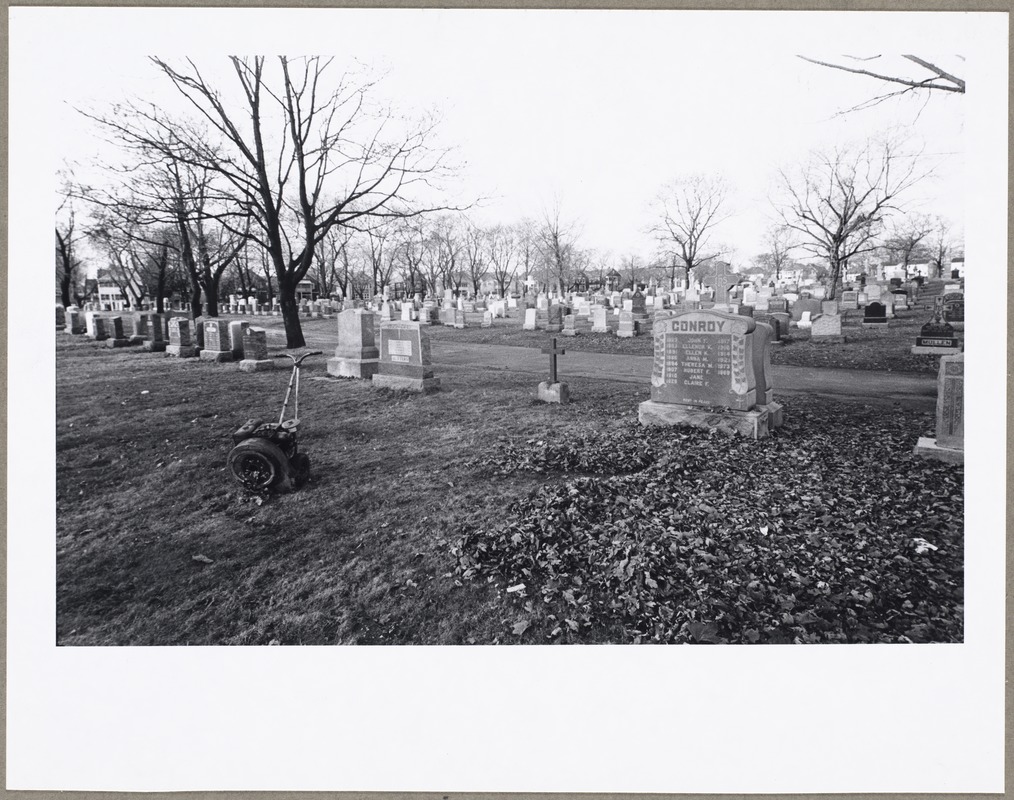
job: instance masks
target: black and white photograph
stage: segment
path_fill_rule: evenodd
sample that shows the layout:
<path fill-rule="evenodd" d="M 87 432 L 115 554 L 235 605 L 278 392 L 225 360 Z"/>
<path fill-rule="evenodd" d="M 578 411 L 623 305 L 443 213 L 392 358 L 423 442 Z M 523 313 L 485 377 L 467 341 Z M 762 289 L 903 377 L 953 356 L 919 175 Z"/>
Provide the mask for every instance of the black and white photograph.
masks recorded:
<path fill-rule="evenodd" d="M 25 737 L 8 745 L 8 788 L 118 790 L 290 789 L 512 791 L 999 791 L 1003 784 L 1003 701 L 1008 15 L 999 13 L 346 9 L 12 9 L 10 173 L 9 720 Z M 143 713 L 142 754 L 114 767 L 91 758 L 94 733 Z M 577 732 L 547 735 L 563 762 L 513 760 L 536 752 L 550 712 Z M 48 322 L 38 280 L 53 241 L 55 327 Z M 160 772 L 148 740 L 195 764 L 184 776 Z M 780 742 L 804 753 L 808 768 L 788 776 L 772 762 Z M 199 743 L 171 736 L 192 715 L 210 725 Z M 381 754 L 361 755 L 378 736 L 397 764 L 385 777 Z M 494 729 L 499 746 L 483 752 L 469 731 Z M 641 730 L 650 741 L 615 743 L 617 726 Z M 32 713 L 67 723 L 49 739 Z M 43 763 L 58 753 L 63 770 L 43 778 Z M 836 741 L 848 747 L 848 771 L 834 757 Z M 93 728 L 105 697 L 111 720 Z M 742 771 L 709 766 L 731 757 Z"/>

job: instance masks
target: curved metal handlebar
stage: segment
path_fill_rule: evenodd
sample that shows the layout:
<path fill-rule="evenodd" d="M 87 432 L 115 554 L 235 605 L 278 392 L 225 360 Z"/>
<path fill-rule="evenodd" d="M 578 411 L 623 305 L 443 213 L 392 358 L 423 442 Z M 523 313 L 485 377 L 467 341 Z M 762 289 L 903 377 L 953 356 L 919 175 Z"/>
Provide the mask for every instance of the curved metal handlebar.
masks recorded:
<path fill-rule="evenodd" d="M 321 355 L 324 351 L 310 351 L 300 355 L 297 360 L 297 357 L 288 353 L 280 353 L 275 355 L 275 358 L 280 358 L 285 357 L 290 359 L 293 363 L 296 366 L 300 365 L 305 358 L 316 355 Z"/>

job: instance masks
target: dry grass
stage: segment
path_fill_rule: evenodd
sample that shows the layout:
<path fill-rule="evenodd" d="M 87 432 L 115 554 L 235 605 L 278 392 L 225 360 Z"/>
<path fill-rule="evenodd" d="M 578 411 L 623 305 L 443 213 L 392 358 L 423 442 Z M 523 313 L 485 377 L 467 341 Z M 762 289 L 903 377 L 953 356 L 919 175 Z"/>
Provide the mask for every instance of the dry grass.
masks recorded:
<path fill-rule="evenodd" d="M 551 430 L 589 432 L 609 420 L 629 419 L 648 390 L 628 385 L 575 380 L 576 402 L 564 408 L 537 404 L 531 378 L 474 370 L 441 370 L 442 392 L 424 397 L 374 388 L 370 383 L 329 378 L 321 356 L 306 362 L 301 392 L 301 444 L 312 460 L 313 479 L 301 491 L 259 505 L 233 483 L 224 466 L 233 431 L 249 417 L 271 418 L 279 411 L 289 372 L 244 374 L 235 367 L 102 347 L 78 337 L 60 336 L 57 357 L 57 634 L 61 644 L 107 644 L 426 643 L 496 642 L 506 622 L 487 588 L 454 581 L 448 539 L 460 525 L 497 514 L 541 482 L 534 477 L 482 478 L 472 462 L 497 447 L 497 436 L 527 437 Z M 211 558 L 211 565 L 193 560 L 196 554 Z"/>

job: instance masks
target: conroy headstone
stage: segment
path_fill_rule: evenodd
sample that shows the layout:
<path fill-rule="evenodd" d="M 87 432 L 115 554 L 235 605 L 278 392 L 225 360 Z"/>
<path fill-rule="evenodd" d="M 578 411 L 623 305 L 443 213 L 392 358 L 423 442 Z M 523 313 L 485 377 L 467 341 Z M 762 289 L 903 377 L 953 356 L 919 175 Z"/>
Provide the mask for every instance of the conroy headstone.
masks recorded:
<path fill-rule="evenodd" d="M 439 390 L 440 379 L 433 376 L 429 340 L 424 328 L 417 322 L 391 322 L 380 325 L 380 359 L 378 372 L 372 376 L 374 384 L 382 387 L 427 393 Z"/>
<path fill-rule="evenodd" d="M 963 463 L 963 369 L 964 353 L 941 357 L 938 377 L 938 387 L 936 418 L 936 438 L 928 437 L 920 437 L 913 453 L 920 456 L 958 464 Z"/>
<path fill-rule="evenodd" d="M 229 324 L 226 320 L 214 319 L 208 319 L 203 322 L 204 340 L 200 353 L 200 359 L 218 363 L 229 362 L 234 360 L 231 344 L 229 340 Z"/>
<path fill-rule="evenodd" d="M 251 327 L 247 324 L 239 333 L 241 349 L 241 359 L 239 363 L 240 370 L 246 372 L 253 372 L 274 369 L 275 363 L 268 355 L 266 332 L 264 328 Z"/>
<path fill-rule="evenodd" d="M 769 384 L 767 375 L 758 380 L 757 373 L 767 362 L 767 353 L 755 354 L 754 347 L 767 348 L 766 335 L 755 337 L 757 323 L 751 318 L 720 311 L 702 310 L 656 317 L 654 332 L 654 362 L 651 383 L 651 399 L 640 404 L 638 417 L 642 425 L 688 425 L 740 434 L 753 438 L 764 438 L 776 423 L 765 402 L 765 396 L 758 397 L 758 385 L 766 396 Z"/>
<path fill-rule="evenodd" d="M 380 352 L 376 344 L 374 321 L 374 314 L 370 311 L 360 308 L 349 308 L 337 315 L 338 341 L 334 356 L 327 361 L 327 370 L 332 376 L 365 379 L 371 379 L 379 369 Z"/>

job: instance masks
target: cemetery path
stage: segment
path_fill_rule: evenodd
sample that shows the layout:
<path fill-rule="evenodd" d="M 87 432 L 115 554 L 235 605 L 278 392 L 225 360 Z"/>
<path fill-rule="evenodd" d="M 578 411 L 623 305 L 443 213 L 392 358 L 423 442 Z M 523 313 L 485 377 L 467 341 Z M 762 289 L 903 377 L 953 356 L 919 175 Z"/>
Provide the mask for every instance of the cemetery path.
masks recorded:
<path fill-rule="evenodd" d="M 797 394 L 843 398 L 872 403 L 899 403 L 905 407 L 922 410 L 935 409 L 937 390 L 935 377 L 912 373 L 801 367 L 772 365 L 772 380 L 776 393 Z M 500 369 L 530 373 L 546 377 L 548 370 L 548 358 L 535 348 L 465 343 L 431 340 L 431 356 L 434 363 L 481 369 Z M 568 376 L 602 379 L 650 385 L 653 357 L 597 353 L 569 350 L 558 361 L 559 378 L 565 382 Z M 558 346 L 566 348 L 566 339 L 557 339 Z"/>
<path fill-rule="evenodd" d="M 822 396 L 876 404 L 898 405 L 916 410 L 935 410 L 937 390 L 936 376 L 913 373 L 804 367 L 773 365 L 772 381 L 776 394 Z M 488 344 L 464 343 L 430 339 L 431 357 L 434 365 L 449 365 L 463 368 L 525 372 L 546 379 L 548 375 L 548 357 L 535 348 Z M 650 385 L 653 357 L 598 353 L 568 350 L 558 361 L 559 378 L 565 382 L 568 376 Z M 307 345 L 329 351 L 335 344 L 334 336 L 305 333 Z M 269 339 L 275 345 L 284 341 L 284 332 L 280 330 L 268 331 Z M 565 336 L 557 339 L 558 345 L 566 349 L 568 343 Z"/>

